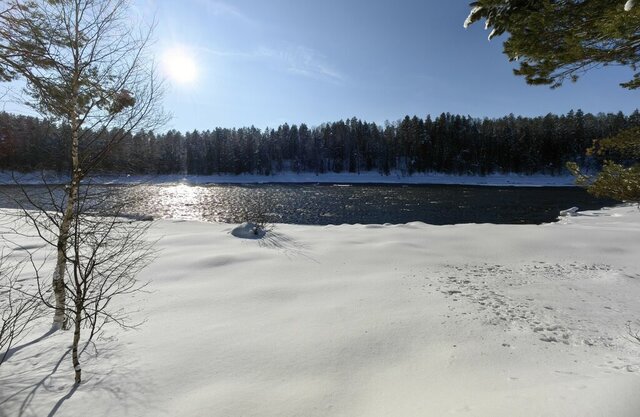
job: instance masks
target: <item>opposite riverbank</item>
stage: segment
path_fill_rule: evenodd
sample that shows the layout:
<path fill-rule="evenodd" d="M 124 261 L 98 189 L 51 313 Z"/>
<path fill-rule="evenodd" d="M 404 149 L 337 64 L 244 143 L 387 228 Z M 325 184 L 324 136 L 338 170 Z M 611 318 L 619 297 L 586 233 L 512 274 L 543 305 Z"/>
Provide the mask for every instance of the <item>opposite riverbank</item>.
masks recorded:
<path fill-rule="evenodd" d="M 437 173 L 414 174 L 410 176 L 395 172 L 388 175 L 382 175 L 378 172 L 348 173 L 329 173 L 323 174 L 287 172 L 268 176 L 244 174 L 236 175 L 209 175 L 205 176 L 187 175 L 97 175 L 93 179 L 96 183 L 105 184 L 136 184 L 140 183 L 161 184 L 174 184 L 178 183 L 193 185 L 220 184 L 298 183 L 345 184 L 387 184 L 410 185 L 430 185 L 434 184 L 451 185 L 504 186 L 539 187 L 560 187 L 575 186 L 574 177 L 570 175 L 561 175 L 555 176 L 543 174 L 522 175 L 518 174 L 492 174 L 484 176 L 476 175 L 457 175 Z M 48 173 L 43 177 L 42 173 L 13 174 L 9 172 L 0 172 L 0 184 L 11 185 L 17 181 L 22 184 L 38 185 L 46 182 L 54 184 L 66 182 L 67 177 L 60 175 Z"/>

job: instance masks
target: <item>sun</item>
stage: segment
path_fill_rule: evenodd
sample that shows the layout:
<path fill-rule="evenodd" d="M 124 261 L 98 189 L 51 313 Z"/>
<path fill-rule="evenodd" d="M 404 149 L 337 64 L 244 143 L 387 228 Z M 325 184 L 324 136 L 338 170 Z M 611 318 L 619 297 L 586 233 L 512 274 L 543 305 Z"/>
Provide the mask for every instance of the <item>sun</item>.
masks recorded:
<path fill-rule="evenodd" d="M 185 85 L 194 84 L 197 80 L 199 74 L 197 62 L 187 47 L 175 46 L 165 50 L 162 55 L 162 69 L 168 79 L 178 84 Z"/>

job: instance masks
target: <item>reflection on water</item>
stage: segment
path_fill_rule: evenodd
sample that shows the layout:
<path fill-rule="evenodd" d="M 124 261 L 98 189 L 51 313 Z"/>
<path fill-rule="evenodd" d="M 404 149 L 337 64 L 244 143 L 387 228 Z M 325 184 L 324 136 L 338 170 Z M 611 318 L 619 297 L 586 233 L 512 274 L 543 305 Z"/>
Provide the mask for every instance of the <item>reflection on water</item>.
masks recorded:
<path fill-rule="evenodd" d="M 163 218 L 235 223 L 260 218 L 272 223 L 324 224 L 361 223 L 367 224 L 400 223 L 419 221 L 437 225 L 463 223 L 537 224 L 556 220 L 559 211 L 574 206 L 583 210 L 600 208 L 613 202 L 592 197 L 583 190 L 575 188 L 521 188 L 515 187 L 425 186 L 355 185 L 350 186 L 269 184 L 263 185 L 220 185 L 192 186 L 184 184 L 144 185 L 134 187 L 114 186 L 103 187 L 115 192 L 118 197 L 133 200 L 128 209 L 133 214 L 145 214 Z M 1 186 L 0 207 L 17 207 L 12 198 L 20 195 L 20 189 L 12 186 Z M 25 187 L 33 195 L 48 195 L 42 186 Z"/>

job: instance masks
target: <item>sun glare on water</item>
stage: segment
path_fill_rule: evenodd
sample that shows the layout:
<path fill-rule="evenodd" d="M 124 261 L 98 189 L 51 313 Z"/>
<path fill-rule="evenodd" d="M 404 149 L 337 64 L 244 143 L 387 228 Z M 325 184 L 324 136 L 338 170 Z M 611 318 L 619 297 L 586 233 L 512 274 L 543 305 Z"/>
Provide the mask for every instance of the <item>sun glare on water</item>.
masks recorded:
<path fill-rule="evenodd" d="M 166 77 L 171 81 L 183 85 L 187 85 L 195 83 L 198 78 L 198 66 L 195 59 L 188 49 L 176 46 L 165 50 L 162 56 L 162 67 Z"/>

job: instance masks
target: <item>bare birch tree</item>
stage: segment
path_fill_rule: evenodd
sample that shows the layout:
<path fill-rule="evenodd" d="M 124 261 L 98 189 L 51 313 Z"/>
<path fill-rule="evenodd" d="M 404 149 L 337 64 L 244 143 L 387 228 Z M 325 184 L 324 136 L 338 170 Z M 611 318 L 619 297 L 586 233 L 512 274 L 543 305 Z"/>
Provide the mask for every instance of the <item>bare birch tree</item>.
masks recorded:
<path fill-rule="evenodd" d="M 147 284 L 137 280 L 136 275 L 154 258 L 153 241 L 147 240 L 146 233 L 152 222 L 139 220 L 138 216 L 130 214 L 139 203 L 135 185 L 114 187 L 95 184 L 89 179 L 81 184 L 73 209 L 74 217 L 69 227 L 68 246 L 65 252 L 65 312 L 67 321 L 73 325 L 72 359 L 76 384 L 82 381 L 81 355 L 86 347 L 103 328 L 107 324 L 128 328 L 136 327 L 140 323 L 130 322 L 131 308 L 118 307 L 120 296 L 139 292 Z M 36 236 L 50 247 L 55 247 L 61 220 L 60 209 L 66 206 L 66 194 L 54 185 L 47 185 L 39 194 L 23 193 L 24 200 L 15 200 L 21 208 L 4 228 L 7 235 L 16 236 L 20 239 L 32 239 Z M 22 250 L 28 253 L 36 280 L 35 293 L 40 305 L 56 309 L 56 298 L 51 296 L 53 291 L 46 281 L 42 261 L 35 262 L 42 257 L 38 248 L 31 250 L 23 246 Z M 19 240 L 4 239 L 15 247 L 20 247 Z M 83 328 L 88 332 L 83 341 Z"/>
<path fill-rule="evenodd" d="M 145 236 L 150 223 L 133 220 L 125 216 L 124 211 L 128 203 L 128 199 L 109 188 L 95 186 L 89 183 L 82 186 L 74 208 L 75 215 L 69 230 L 69 249 L 66 253 L 66 265 L 69 278 L 64 284 L 68 300 L 67 314 L 74 327 L 72 350 L 72 357 L 76 385 L 82 381 L 82 369 L 80 363 L 80 356 L 83 351 L 80 347 L 82 328 L 88 329 L 89 334 L 84 342 L 86 346 L 101 330 L 104 325 L 108 323 L 127 328 L 137 326 L 129 321 L 131 310 L 116 306 L 116 298 L 122 295 L 138 292 L 146 285 L 136 279 L 138 272 L 150 262 L 154 256 L 153 245 Z"/>
<path fill-rule="evenodd" d="M 26 103 L 45 117 L 68 126 L 70 136 L 68 153 L 71 163 L 70 179 L 65 188 L 64 204 L 59 212 L 51 215 L 50 220 L 55 227 L 53 243 L 57 252 L 56 263 L 52 276 L 52 286 L 55 297 L 54 328 L 68 328 L 65 293 L 68 253 L 72 232 L 72 227 L 78 215 L 76 211 L 81 185 L 100 162 L 115 146 L 132 133 L 144 129 L 149 130 L 164 123 L 165 117 L 159 106 L 163 86 L 157 81 L 148 49 L 152 30 L 140 22 L 133 22 L 128 0 L 5 0 L 0 17 L 0 73 L 4 78 L 19 77 L 26 81 L 25 97 Z"/>

